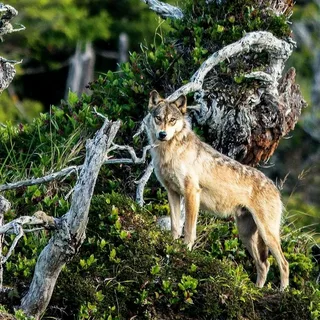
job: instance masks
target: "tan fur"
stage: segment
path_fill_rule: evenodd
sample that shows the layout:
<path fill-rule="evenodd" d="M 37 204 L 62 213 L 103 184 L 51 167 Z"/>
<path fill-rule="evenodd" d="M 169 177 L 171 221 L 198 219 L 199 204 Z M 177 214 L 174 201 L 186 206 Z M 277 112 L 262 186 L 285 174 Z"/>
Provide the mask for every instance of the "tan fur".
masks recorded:
<path fill-rule="evenodd" d="M 185 197 L 186 213 L 186 218 L 184 230 L 184 240 L 190 250 L 196 238 L 196 227 L 199 208 L 212 212 L 221 217 L 234 216 L 236 220 L 240 237 L 255 261 L 257 269 L 257 286 L 262 287 L 265 283 L 270 264 L 267 259 L 268 247 L 278 263 L 281 277 L 281 290 L 288 286 L 289 267 L 280 246 L 280 223 L 282 211 L 282 204 L 279 193 L 272 181 L 259 171 L 225 156 L 200 140 L 191 129 L 188 122 L 185 118 L 186 108 L 186 97 L 182 96 L 172 103 L 161 98 L 156 91 L 152 91 L 150 95 L 149 108 L 150 114 L 147 125 L 150 142 L 157 145 L 152 151 L 153 161 L 157 178 L 167 190 L 171 214 L 171 226 L 173 238 L 177 239 L 181 236 L 180 219 L 180 196 Z"/>

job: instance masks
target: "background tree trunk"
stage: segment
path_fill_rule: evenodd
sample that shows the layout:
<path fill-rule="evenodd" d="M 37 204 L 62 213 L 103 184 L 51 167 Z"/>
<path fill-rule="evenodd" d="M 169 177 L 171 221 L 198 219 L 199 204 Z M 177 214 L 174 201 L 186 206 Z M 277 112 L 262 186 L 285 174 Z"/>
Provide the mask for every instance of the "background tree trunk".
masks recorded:
<path fill-rule="evenodd" d="M 69 91 L 76 92 L 80 96 L 83 92 L 88 91 L 86 87 L 90 81 L 94 80 L 93 79 L 95 60 L 95 53 L 91 42 L 86 42 L 84 53 L 82 50 L 82 44 L 79 40 L 76 47 L 75 53 L 70 60 L 70 65 L 69 70 L 66 87 L 65 98 L 67 99 Z"/>

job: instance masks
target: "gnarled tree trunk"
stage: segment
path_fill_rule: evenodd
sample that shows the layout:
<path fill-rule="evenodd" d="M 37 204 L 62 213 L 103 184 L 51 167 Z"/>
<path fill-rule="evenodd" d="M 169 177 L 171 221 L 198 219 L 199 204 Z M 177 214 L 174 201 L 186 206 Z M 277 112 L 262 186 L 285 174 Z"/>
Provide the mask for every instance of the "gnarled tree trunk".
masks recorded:
<path fill-rule="evenodd" d="M 96 134 L 93 140 L 87 140 L 87 149 L 85 161 L 75 188 L 70 209 L 56 224 L 58 228 L 54 235 L 39 256 L 35 269 L 33 279 L 28 292 L 21 302 L 21 309 L 27 314 L 39 319 L 45 310 L 49 302 L 58 277 L 62 268 L 78 251 L 85 238 L 86 227 L 88 222 L 88 215 L 95 184 L 100 168 L 104 161 L 107 149 L 109 148 L 120 126 L 120 122 L 112 122 L 106 121 L 102 128 Z"/>
<path fill-rule="evenodd" d="M 176 90 L 173 94 L 168 90 L 169 99 L 175 99 L 178 95 L 193 93 L 196 106 L 191 107 L 193 121 L 202 127 L 207 142 L 219 151 L 245 164 L 254 166 L 261 162 L 266 162 L 271 157 L 278 145 L 281 138 L 288 134 L 294 127 L 300 115 L 301 109 L 307 105 L 301 95 L 300 88 L 295 82 L 295 69 L 290 69 L 282 76 L 286 61 L 292 52 L 295 43 L 290 39 L 279 39 L 270 33 L 263 31 L 256 31 L 247 34 L 241 39 L 218 50 L 205 60 L 191 78 L 189 83 Z M 155 0 L 150 0 L 145 2 L 162 17 L 174 19 L 183 19 L 183 11 Z M 289 17 L 292 9 L 292 1 L 288 0 L 271 1 L 269 8 L 261 2 L 262 10 L 271 10 L 277 15 L 284 14 Z M 220 65 L 223 61 L 232 72 L 228 74 L 220 69 Z M 214 1 L 205 1 L 208 8 Z M 184 50 L 194 50 L 186 45 Z M 238 70 L 239 77 L 235 78 Z"/>

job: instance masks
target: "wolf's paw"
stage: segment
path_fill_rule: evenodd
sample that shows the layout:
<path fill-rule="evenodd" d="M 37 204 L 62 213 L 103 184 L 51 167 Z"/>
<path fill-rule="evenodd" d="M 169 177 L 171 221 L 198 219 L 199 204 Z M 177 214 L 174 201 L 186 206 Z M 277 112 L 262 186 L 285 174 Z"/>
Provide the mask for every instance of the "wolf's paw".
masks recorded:
<path fill-rule="evenodd" d="M 194 243 L 194 241 L 189 242 L 191 241 L 185 241 L 185 245 L 186 244 L 188 249 L 191 251 L 193 247 Z"/>

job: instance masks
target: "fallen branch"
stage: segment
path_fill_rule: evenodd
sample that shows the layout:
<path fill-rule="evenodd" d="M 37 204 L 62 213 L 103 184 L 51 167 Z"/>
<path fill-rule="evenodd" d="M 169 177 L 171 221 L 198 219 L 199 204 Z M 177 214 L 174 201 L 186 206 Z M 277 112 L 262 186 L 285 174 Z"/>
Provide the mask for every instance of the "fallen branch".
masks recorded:
<path fill-rule="evenodd" d="M 48 183 L 54 180 L 58 180 L 63 178 L 75 172 L 77 172 L 81 170 L 82 166 L 80 165 L 78 166 L 71 166 L 63 169 L 57 172 L 55 172 L 39 178 L 28 179 L 16 182 L 10 183 L 6 183 L 2 185 L 0 185 L 0 192 L 3 191 L 15 189 L 22 187 L 24 187 L 41 184 Z"/>
<path fill-rule="evenodd" d="M 145 171 L 143 175 L 139 180 L 135 182 L 137 184 L 136 195 L 136 202 L 141 206 L 145 205 L 144 204 L 144 190 L 145 186 L 149 179 L 153 171 L 154 167 L 152 161 L 151 161 Z"/>

